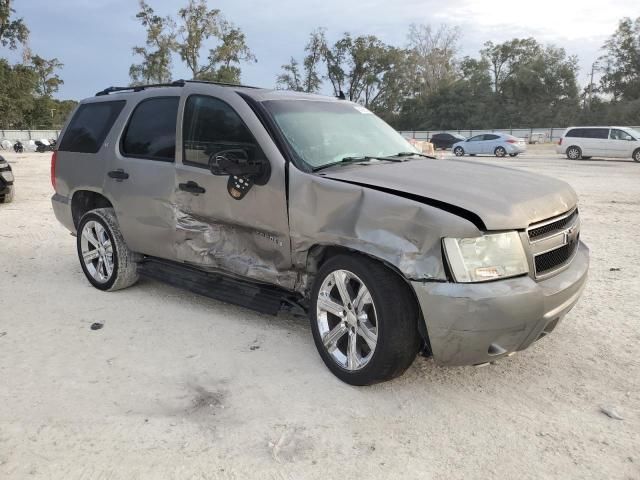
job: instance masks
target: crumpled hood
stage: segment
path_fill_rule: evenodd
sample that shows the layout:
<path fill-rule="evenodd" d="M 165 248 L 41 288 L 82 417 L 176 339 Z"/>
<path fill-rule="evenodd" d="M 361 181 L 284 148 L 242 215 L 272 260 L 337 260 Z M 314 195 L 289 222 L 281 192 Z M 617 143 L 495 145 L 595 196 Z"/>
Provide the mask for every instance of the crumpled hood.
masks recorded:
<path fill-rule="evenodd" d="M 465 216 L 465 211 L 470 212 L 480 219 L 487 230 L 523 229 L 534 223 L 564 213 L 577 205 L 577 194 L 567 183 L 550 177 L 508 168 L 459 159 L 445 160 L 420 159 L 399 163 L 374 163 L 331 168 L 323 172 L 323 177 L 362 185 L 392 193 L 407 194 L 411 197 L 420 197 L 437 207 Z"/>

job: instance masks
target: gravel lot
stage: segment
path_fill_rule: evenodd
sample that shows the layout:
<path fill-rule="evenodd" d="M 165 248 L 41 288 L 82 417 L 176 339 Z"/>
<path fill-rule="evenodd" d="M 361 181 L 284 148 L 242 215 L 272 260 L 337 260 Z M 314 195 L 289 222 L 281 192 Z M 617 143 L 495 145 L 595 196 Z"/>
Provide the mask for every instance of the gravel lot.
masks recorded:
<path fill-rule="evenodd" d="M 1 153 L 12 163 L 16 179 L 16 196 L 13 204 L 0 205 L 0 478 L 105 479 L 169 479 L 432 478 L 436 479 L 503 478 L 566 478 L 623 479 L 640 478 L 640 252 L 640 164 L 629 161 L 570 161 L 537 146 L 518 159 L 476 159 L 548 174 L 569 181 L 580 195 L 584 238 L 593 252 L 590 279 L 582 300 L 552 335 L 523 352 L 485 368 L 439 368 L 430 359 L 418 358 L 408 372 L 396 381 L 364 389 L 347 386 L 332 376 L 316 353 L 307 321 L 290 316 L 268 317 L 147 280 L 118 293 L 103 293 L 91 287 L 83 275 L 75 253 L 75 240 L 55 219 L 50 207 L 49 155 Z M 616 421 L 600 411 L 611 406 L 624 418 Z M 89 329 L 94 322 L 105 323 L 101 330 Z"/>

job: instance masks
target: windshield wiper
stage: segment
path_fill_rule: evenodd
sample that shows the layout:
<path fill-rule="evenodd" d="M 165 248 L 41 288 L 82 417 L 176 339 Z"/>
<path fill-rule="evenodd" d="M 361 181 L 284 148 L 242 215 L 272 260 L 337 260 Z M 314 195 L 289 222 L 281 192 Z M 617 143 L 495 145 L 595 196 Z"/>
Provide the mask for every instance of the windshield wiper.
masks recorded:
<path fill-rule="evenodd" d="M 340 161 L 327 164 L 323 165 L 313 168 L 314 172 L 333 166 L 351 163 L 366 162 L 373 160 L 378 160 L 396 162 L 400 162 L 405 161 L 397 158 L 395 159 L 396 155 L 388 157 L 366 156 L 350 156 L 342 158 Z"/>
<path fill-rule="evenodd" d="M 424 153 L 412 152 L 400 152 L 397 154 L 393 156 L 397 157 L 401 157 L 418 156 L 431 159 L 436 159 L 436 157 L 430 155 L 422 154 Z"/>

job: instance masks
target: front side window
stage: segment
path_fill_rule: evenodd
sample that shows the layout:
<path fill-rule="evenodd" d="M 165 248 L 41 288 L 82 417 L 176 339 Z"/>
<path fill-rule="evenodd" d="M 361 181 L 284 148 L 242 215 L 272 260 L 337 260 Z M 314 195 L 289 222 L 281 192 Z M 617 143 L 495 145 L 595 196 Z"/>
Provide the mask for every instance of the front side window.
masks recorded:
<path fill-rule="evenodd" d="M 208 168 L 211 157 L 222 151 L 240 149 L 246 152 L 249 160 L 256 160 L 265 159 L 264 155 L 250 131 L 238 114 L 227 103 L 212 97 L 200 95 L 192 95 L 187 100 L 184 113 L 183 134 L 183 163 L 189 165 Z"/>
<path fill-rule="evenodd" d="M 74 115 L 60 143 L 59 150 L 71 152 L 90 153 L 94 154 L 98 152 L 115 121 L 122 110 L 126 102 L 123 100 L 117 101 L 98 102 L 85 104 L 80 106 Z"/>
<path fill-rule="evenodd" d="M 478 135 L 473 137 L 472 137 L 467 141 L 471 142 L 480 141 L 484 140 L 484 135 Z"/>
<path fill-rule="evenodd" d="M 136 107 L 132 114 L 122 139 L 121 150 L 123 155 L 130 157 L 173 162 L 175 158 L 176 126 L 179 97 L 157 97 L 141 101 Z"/>
<path fill-rule="evenodd" d="M 630 141 L 635 139 L 628 133 L 622 130 L 618 129 L 611 129 L 609 138 L 613 140 L 621 140 Z"/>
<path fill-rule="evenodd" d="M 291 147 L 302 161 L 312 168 L 317 168 L 338 162 L 347 157 L 384 157 L 396 155 L 401 152 L 417 152 L 404 137 L 370 111 L 356 104 L 344 101 L 293 100 L 270 100 L 263 102 Z"/>

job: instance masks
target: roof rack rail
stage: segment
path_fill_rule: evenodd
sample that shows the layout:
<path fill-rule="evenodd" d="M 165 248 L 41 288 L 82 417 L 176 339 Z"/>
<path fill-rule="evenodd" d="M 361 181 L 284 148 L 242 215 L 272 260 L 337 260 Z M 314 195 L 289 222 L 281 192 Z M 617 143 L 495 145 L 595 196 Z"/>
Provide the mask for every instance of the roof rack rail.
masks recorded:
<path fill-rule="evenodd" d="M 137 92 L 142 91 L 148 88 L 165 87 L 182 87 L 186 84 L 184 80 L 178 80 L 168 83 L 163 83 L 153 84 L 134 86 L 120 87 L 116 87 L 112 86 L 105 89 L 96 93 L 95 96 L 101 96 L 108 95 L 112 93 L 126 91 L 130 91 Z"/>
<path fill-rule="evenodd" d="M 261 89 L 264 87 L 251 86 L 249 85 L 237 84 L 222 82 L 202 80 L 183 80 L 184 82 L 189 83 L 195 83 L 210 84 L 222 86 L 236 87 L 256 89 Z"/>
<path fill-rule="evenodd" d="M 176 87 L 174 86 L 183 87 L 187 83 L 196 83 L 217 85 L 221 86 L 236 87 L 256 89 L 261 89 L 262 87 L 244 85 L 221 82 L 200 80 L 184 80 L 180 79 L 169 83 L 163 83 L 143 85 L 122 87 L 109 87 L 96 93 L 95 96 L 103 96 L 118 92 L 129 91 L 137 92 L 142 91 L 148 88 L 167 87 Z"/>

